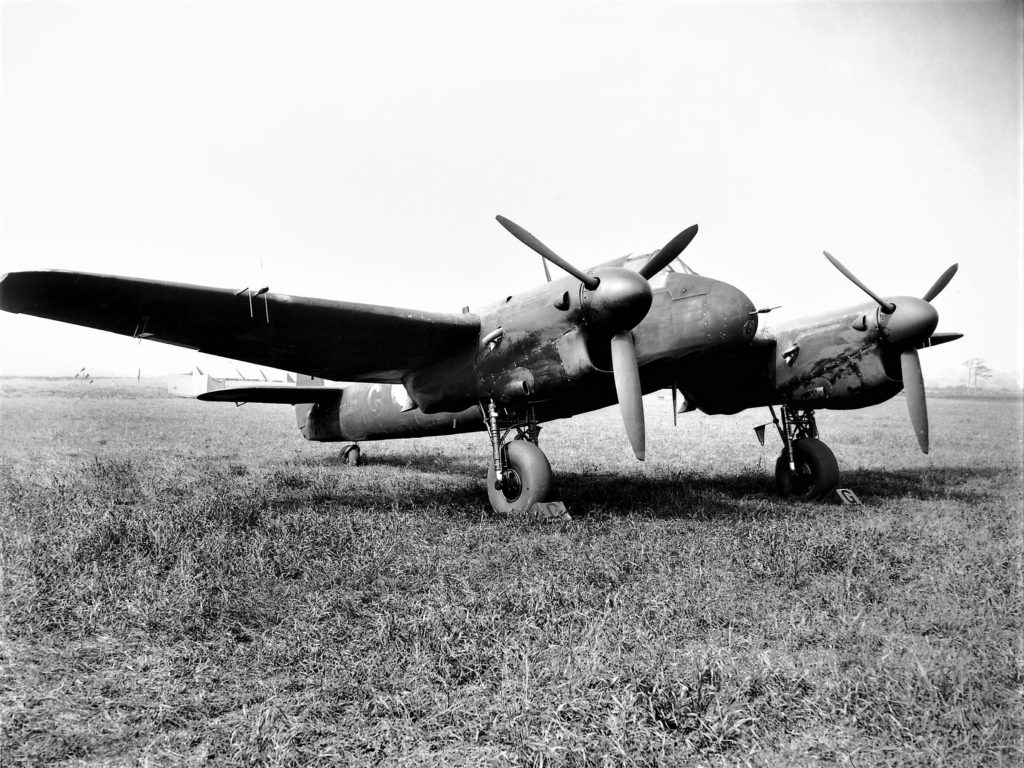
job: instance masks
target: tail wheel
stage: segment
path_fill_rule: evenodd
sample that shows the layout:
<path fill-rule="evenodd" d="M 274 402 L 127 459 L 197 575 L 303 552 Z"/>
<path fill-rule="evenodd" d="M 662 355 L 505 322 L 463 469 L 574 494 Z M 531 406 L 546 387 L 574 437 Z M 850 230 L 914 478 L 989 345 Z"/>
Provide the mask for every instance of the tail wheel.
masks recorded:
<path fill-rule="evenodd" d="M 501 489 L 495 489 L 496 474 L 493 466 L 489 468 L 487 482 L 488 498 L 495 512 L 502 515 L 508 515 L 525 512 L 535 503 L 547 500 L 552 485 L 552 472 L 547 458 L 541 449 L 533 443 L 526 440 L 514 440 L 503 448 L 507 453 L 507 473 Z"/>
<path fill-rule="evenodd" d="M 361 452 L 360 447 L 355 443 L 344 448 L 341 453 L 341 457 L 342 463 L 348 464 L 354 466 L 359 466 L 361 462 Z"/>
<path fill-rule="evenodd" d="M 785 497 L 809 500 L 823 497 L 837 487 L 839 479 L 838 464 L 832 451 L 822 442 L 815 438 L 802 438 L 793 442 L 793 456 L 796 470 L 791 470 L 784 451 L 777 460 L 775 473 L 778 492 Z"/>

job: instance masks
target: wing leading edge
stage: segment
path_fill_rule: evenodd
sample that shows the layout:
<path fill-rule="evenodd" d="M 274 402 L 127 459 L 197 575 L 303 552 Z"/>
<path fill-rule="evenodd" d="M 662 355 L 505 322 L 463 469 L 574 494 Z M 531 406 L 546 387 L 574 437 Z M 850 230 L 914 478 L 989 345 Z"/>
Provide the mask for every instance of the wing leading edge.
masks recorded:
<path fill-rule="evenodd" d="M 400 382 L 404 374 L 448 357 L 478 339 L 480 326 L 477 315 L 436 313 L 268 293 L 254 298 L 225 289 L 123 277 L 63 271 L 12 272 L 0 278 L 0 309 L 190 348 L 210 354 L 339 381 Z"/>

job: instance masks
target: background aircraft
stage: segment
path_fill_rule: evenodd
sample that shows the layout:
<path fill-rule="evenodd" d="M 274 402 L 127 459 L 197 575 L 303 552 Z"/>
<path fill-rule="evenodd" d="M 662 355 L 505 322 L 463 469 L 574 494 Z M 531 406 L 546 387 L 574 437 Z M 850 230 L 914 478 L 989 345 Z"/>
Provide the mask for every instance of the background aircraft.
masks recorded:
<path fill-rule="evenodd" d="M 922 451 L 928 452 L 928 420 L 918 349 L 960 338 L 961 334 L 935 334 L 939 315 L 931 303 L 956 273 L 956 264 L 945 271 L 922 297 L 881 297 L 826 252 L 833 265 L 872 298 L 872 302 L 772 327 L 758 322 L 771 309 L 757 309 L 739 288 L 695 273 L 677 258 L 698 232 L 694 224 L 657 251 L 640 257 L 623 257 L 584 271 L 575 267 L 516 224 L 500 216 L 497 220 L 520 241 L 569 274 L 472 312 L 444 314 L 274 294 L 265 289 L 240 291 L 77 272 L 41 271 L 13 272 L 0 279 L 0 308 L 199 350 L 206 353 L 298 372 L 305 378 L 294 386 L 238 388 L 201 394 L 203 400 L 293 404 L 300 432 L 307 440 L 352 442 L 343 455 L 358 460 L 358 441 L 487 430 L 492 450 L 487 485 L 491 506 L 499 513 L 520 512 L 548 499 L 553 473 L 538 443 L 540 423 L 619 403 L 628 441 L 639 461 L 646 455 L 642 394 L 670 388 L 677 413 L 698 408 L 708 413 L 731 414 L 767 405 L 784 446 L 776 464 L 776 485 L 782 495 L 819 498 L 837 486 L 839 475 L 835 456 L 819 438 L 812 408 L 861 408 L 885 401 L 905 388 L 911 420 Z M 325 386 L 323 380 L 354 382 L 345 387 Z"/>

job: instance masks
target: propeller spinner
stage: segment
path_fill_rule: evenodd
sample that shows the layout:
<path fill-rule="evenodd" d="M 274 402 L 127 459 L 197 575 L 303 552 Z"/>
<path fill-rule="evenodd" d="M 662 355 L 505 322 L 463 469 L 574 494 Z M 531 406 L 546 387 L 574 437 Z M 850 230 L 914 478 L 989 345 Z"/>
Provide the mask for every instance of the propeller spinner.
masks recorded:
<path fill-rule="evenodd" d="M 825 251 L 824 255 L 838 270 L 873 299 L 880 307 L 879 325 L 883 332 L 882 345 L 899 352 L 901 371 L 909 414 L 921 451 L 927 455 L 929 451 L 929 428 L 923 375 L 917 349 L 928 344 L 933 335 L 938 322 L 938 313 L 930 303 L 948 284 L 959 268 L 955 263 L 943 273 L 921 299 L 910 297 L 895 297 L 896 301 L 885 300 L 869 288 L 835 258 Z M 944 338 L 935 343 L 947 341 L 950 334 L 938 334 Z"/>
<path fill-rule="evenodd" d="M 637 272 L 622 268 L 603 268 L 599 275 L 585 273 L 560 257 L 530 233 L 505 217 L 498 215 L 496 220 L 526 246 L 579 280 L 587 290 L 584 304 L 588 324 L 611 333 L 610 346 L 614 382 L 626 433 L 636 458 L 643 461 L 645 457 L 645 425 L 640 378 L 632 330 L 644 319 L 652 304 L 653 294 L 649 280 L 680 254 L 697 234 L 698 226 L 694 225 L 679 233 L 657 253 Z"/>

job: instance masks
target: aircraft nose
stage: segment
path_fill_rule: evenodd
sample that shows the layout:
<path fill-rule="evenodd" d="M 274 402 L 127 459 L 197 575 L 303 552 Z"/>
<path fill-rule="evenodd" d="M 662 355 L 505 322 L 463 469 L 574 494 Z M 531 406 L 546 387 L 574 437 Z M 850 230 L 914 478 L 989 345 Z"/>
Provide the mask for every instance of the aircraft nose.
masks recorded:
<path fill-rule="evenodd" d="M 920 298 L 902 296 L 891 299 L 896 308 L 884 324 L 884 334 L 888 343 L 895 346 L 908 346 L 923 341 L 931 336 L 938 324 L 938 313 L 930 303 Z M 885 315 L 880 315 L 884 322 Z"/>
<path fill-rule="evenodd" d="M 720 340 L 724 343 L 737 343 L 748 342 L 753 339 L 758 327 L 758 318 L 753 303 L 743 291 L 727 283 L 717 283 L 714 288 L 713 294 L 716 298 L 715 305 L 720 321 Z"/>

